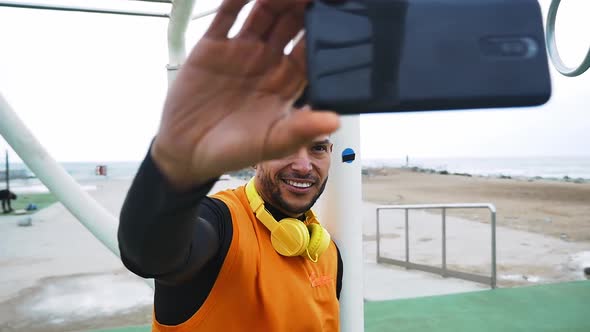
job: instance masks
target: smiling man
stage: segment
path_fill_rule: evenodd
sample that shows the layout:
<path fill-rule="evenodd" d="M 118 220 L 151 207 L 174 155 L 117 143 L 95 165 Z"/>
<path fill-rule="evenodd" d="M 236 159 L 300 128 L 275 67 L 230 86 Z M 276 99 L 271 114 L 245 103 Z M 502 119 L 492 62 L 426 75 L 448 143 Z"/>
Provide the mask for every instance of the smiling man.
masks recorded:
<path fill-rule="evenodd" d="M 179 192 L 167 182 L 155 162 L 153 152 L 146 157 L 130 190 L 122 211 L 119 232 L 120 245 L 123 261 L 130 270 L 141 276 L 156 279 L 153 331 L 339 331 L 339 309 L 338 300 L 342 283 L 342 261 L 336 246 L 310 210 L 325 188 L 331 159 L 332 143 L 325 137 L 320 137 L 285 158 L 261 162 L 255 166 L 255 176 L 244 186 L 205 197 L 215 180 L 187 192 Z"/>
<path fill-rule="evenodd" d="M 339 295 L 342 282 L 342 262 L 336 246 L 310 209 L 324 190 L 328 176 L 332 146 L 328 136 L 339 127 L 339 117 L 331 112 L 295 108 L 294 103 L 306 84 L 304 41 L 299 41 L 289 55 L 281 52 L 303 27 L 303 16 L 306 0 L 258 0 L 239 32 L 233 39 L 226 36 L 247 0 L 225 0 L 207 32 L 191 52 L 168 93 L 158 131 L 128 193 L 121 212 L 118 236 L 122 260 L 129 269 L 140 276 L 155 279 L 153 331 L 339 331 Z M 256 175 L 244 186 L 206 196 L 214 184 L 223 173 L 244 168 L 255 164 Z"/>
<path fill-rule="evenodd" d="M 260 193 L 265 202 L 269 203 L 283 213 L 287 215 L 296 217 L 310 209 L 315 203 L 325 188 L 330 164 L 330 154 L 333 147 L 328 137 L 314 141 L 309 148 L 303 148 L 293 155 L 282 159 L 263 162 L 256 166 L 255 186 L 260 189 Z"/>

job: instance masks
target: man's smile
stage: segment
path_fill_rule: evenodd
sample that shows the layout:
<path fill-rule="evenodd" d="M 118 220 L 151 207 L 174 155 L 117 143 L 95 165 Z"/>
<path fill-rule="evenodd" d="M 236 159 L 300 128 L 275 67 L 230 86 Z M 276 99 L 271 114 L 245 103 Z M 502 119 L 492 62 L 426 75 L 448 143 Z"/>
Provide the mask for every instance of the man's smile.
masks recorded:
<path fill-rule="evenodd" d="M 307 179 L 289 178 L 281 178 L 282 182 L 287 185 L 287 189 L 292 192 L 302 194 L 308 193 L 311 189 L 315 183 L 315 181 Z"/>

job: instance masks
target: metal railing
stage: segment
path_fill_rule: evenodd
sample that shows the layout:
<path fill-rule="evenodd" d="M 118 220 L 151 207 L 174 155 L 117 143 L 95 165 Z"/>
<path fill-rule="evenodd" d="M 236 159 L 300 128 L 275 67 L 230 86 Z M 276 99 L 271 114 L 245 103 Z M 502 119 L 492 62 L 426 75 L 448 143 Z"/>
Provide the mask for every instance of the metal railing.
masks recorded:
<path fill-rule="evenodd" d="M 466 203 L 464 204 L 431 204 L 378 206 L 376 210 L 376 237 L 377 251 L 376 256 L 378 263 L 388 263 L 413 269 L 439 274 L 444 277 L 452 277 L 487 284 L 496 289 L 496 209 L 494 205 L 489 203 Z M 446 257 L 447 246 L 446 241 L 446 210 L 453 208 L 486 208 L 490 210 L 491 223 L 491 276 L 484 276 L 477 274 L 452 270 L 447 268 Z M 409 231 L 409 210 L 414 210 L 437 209 L 442 209 L 442 262 L 441 267 L 427 265 L 410 262 Z M 405 261 L 380 256 L 380 210 L 405 210 Z"/>

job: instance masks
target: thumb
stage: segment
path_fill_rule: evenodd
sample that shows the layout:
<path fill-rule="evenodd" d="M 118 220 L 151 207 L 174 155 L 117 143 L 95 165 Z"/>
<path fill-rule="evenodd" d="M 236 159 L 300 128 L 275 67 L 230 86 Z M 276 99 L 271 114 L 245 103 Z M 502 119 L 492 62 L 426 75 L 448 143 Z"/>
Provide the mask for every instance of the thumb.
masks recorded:
<path fill-rule="evenodd" d="M 340 119 L 338 114 L 330 111 L 311 111 L 308 107 L 294 112 L 289 115 L 279 120 L 269 133 L 266 140 L 265 158 L 278 158 L 288 154 L 302 146 L 314 140 L 319 136 L 328 135 L 336 131 L 340 125 Z"/>

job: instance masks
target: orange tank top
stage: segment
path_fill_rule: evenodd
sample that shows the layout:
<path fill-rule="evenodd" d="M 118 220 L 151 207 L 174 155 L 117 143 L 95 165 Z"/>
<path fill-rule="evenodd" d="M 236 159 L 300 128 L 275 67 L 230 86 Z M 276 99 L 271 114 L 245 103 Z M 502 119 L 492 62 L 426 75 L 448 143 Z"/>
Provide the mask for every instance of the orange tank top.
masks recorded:
<path fill-rule="evenodd" d="M 213 331 L 272 331 L 305 332 L 322 331 L 326 332 L 339 331 L 339 305 L 336 295 L 337 271 L 337 251 L 333 242 L 315 264 L 305 257 L 285 257 L 278 254 L 272 246 L 269 231 L 254 215 L 249 206 L 244 186 L 233 190 L 229 190 L 218 193 L 212 196 L 223 201 L 228 207 L 232 216 L 233 237 L 226 257 L 216 281 L 209 295 L 201 307 L 193 316 L 183 323 L 173 326 L 159 324 L 154 318 L 151 330 L 164 332 Z"/>

